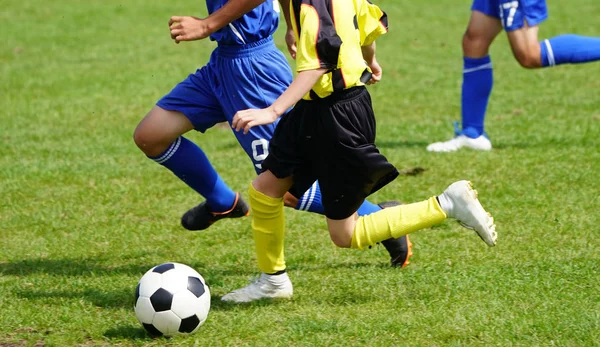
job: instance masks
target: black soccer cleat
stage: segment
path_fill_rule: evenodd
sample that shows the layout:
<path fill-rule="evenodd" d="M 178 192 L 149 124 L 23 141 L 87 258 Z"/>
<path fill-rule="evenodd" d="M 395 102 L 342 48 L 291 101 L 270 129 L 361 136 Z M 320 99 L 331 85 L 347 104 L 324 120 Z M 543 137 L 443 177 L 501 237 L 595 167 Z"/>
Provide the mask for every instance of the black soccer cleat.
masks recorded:
<path fill-rule="evenodd" d="M 241 197 L 239 193 L 236 193 L 236 198 L 233 206 L 230 210 L 223 212 L 212 212 L 205 201 L 193 208 L 187 211 L 181 218 L 181 224 L 185 229 L 194 231 L 207 229 L 209 227 L 218 220 L 225 218 L 238 218 L 250 215 L 249 214 L 249 206 Z"/>
<path fill-rule="evenodd" d="M 408 234 L 399 238 L 392 238 L 381 242 L 389 253 L 391 259 L 390 261 L 392 267 L 399 267 L 403 268 L 409 264 L 409 258 L 413 255 L 412 248 L 412 244 L 409 239 Z M 396 201 L 386 201 L 377 205 L 383 209 L 400 205 L 400 202 Z"/>
<path fill-rule="evenodd" d="M 409 259 L 413 254 L 412 249 L 412 244 L 409 239 L 408 235 L 406 235 L 396 239 L 392 238 L 381 242 L 385 247 L 390 255 L 391 259 L 390 262 L 392 267 L 398 267 L 403 268 L 409 264 L 410 264 Z"/>

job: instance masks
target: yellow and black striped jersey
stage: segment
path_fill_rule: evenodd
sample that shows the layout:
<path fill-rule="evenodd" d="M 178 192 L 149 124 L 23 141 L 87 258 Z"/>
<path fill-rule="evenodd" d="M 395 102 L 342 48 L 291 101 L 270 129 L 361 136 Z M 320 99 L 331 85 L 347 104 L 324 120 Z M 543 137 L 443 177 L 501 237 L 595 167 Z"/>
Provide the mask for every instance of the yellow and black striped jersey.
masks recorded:
<path fill-rule="evenodd" d="M 335 91 L 363 85 L 370 79 L 371 73 L 362 56 L 361 46 L 369 45 L 378 37 L 387 32 L 388 27 L 386 14 L 375 5 L 366 0 L 290 0 L 290 15 L 297 42 L 296 67 L 297 72 L 325 68 L 329 71 L 323 75 L 304 98 L 308 100 L 326 97 Z"/>

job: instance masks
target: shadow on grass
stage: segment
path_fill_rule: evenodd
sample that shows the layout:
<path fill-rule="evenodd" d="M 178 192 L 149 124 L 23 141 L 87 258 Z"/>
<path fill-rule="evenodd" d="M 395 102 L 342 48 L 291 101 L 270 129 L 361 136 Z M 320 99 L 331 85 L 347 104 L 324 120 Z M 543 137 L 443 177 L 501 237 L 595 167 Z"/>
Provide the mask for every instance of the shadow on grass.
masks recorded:
<path fill-rule="evenodd" d="M 138 280 L 150 267 L 146 264 L 133 263 L 119 266 L 103 265 L 103 259 L 28 259 L 7 263 L 0 263 L 0 275 L 9 275 L 23 277 L 28 282 L 27 276 L 34 276 L 38 274 L 56 276 L 58 281 L 62 283 L 65 279 L 73 283 L 50 287 L 24 284 L 13 290 L 17 296 L 30 300 L 39 300 L 62 306 L 67 302 L 85 301 L 97 307 L 108 309 L 129 309 L 133 311 L 135 286 Z M 248 273 L 247 269 L 231 264 L 211 267 L 207 272 L 203 274 L 208 283 L 221 287 L 223 278 L 234 277 L 250 277 L 259 273 Z M 338 269 L 356 269 L 373 268 L 394 270 L 386 263 L 352 262 L 332 264 L 322 264 L 304 265 L 299 267 L 291 266 L 290 271 L 313 271 L 327 268 L 334 271 Z M 227 311 L 242 307 L 260 307 L 283 303 L 281 300 L 264 300 L 243 305 L 221 301 L 221 297 L 225 292 L 211 295 L 211 310 Z M 113 277 L 116 275 L 134 276 L 133 278 L 106 282 L 103 277 Z M 194 268 L 206 268 L 205 264 L 189 263 Z M 32 278 L 31 282 L 36 282 L 37 278 Z M 127 334 L 132 334 L 127 330 L 122 330 Z"/>
<path fill-rule="evenodd" d="M 111 274 L 143 274 L 151 267 L 147 264 L 140 264 L 130 263 L 126 265 L 112 266 L 103 264 L 103 259 L 50 259 L 41 258 L 37 259 L 28 259 L 12 262 L 0 263 L 0 274 L 5 275 L 10 275 L 25 276 L 40 273 L 61 276 L 93 276 Z"/>
<path fill-rule="evenodd" d="M 506 141 L 494 143 L 494 149 L 503 150 L 514 150 L 533 149 L 537 148 L 544 149 L 555 149 L 578 148 L 592 148 L 598 145 L 596 138 L 588 138 L 584 137 L 576 139 L 565 137 L 558 138 L 556 137 L 547 137 L 549 138 L 537 139 L 527 139 L 529 140 L 524 142 L 518 141 Z"/>
<path fill-rule="evenodd" d="M 57 300 L 58 303 L 62 303 L 63 300 L 83 300 L 91 303 L 95 306 L 105 308 L 131 308 L 133 311 L 134 299 L 134 287 L 130 290 L 116 290 L 106 291 L 99 289 L 86 289 L 80 290 L 76 289 L 66 290 L 49 290 L 45 288 L 38 289 L 28 289 L 15 291 L 18 296 L 29 300 Z"/>
<path fill-rule="evenodd" d="M 139 278 L 152 266 L 146 262 L 142 263 L 138 260 L 125 265 L 112 266 L 104 263 L 114 262 L 114 259 L 106 260 L 98 258 L 76 259 L 41 259 L 29 259 L 10 262 L 0 263 L 0 276 L 13 276 L 22 277 L 21 286 L 13 292 L 17 295 L 28 300 L 49 300 L 58 304 L 64 304 L 64 300 L 82 300 L 89 302 L 98 307 L 107 308 L 133 308 L 135 287 Z M 202 275 L 210 284 L 211 278 L 218 283 L 223 277 L 246 275 L 246 272 L 233 264 L 225 266 L 212 267 Z M 45 286 L 34 285 L 37 281 L 36 275 L 47 275 L 55 277 L 61 283 L 65 280 L 72 283 L 50 288 Z M 206 268 L 205 264 L 196 262 L 187 264 L 193 268 Z M 114 279 L 114 277 L 119 275 L 133 278 Z M 109 283 L 102 278 L 113 278 Z M 220 301 L 220 297 L 216 297 L 215 302 Z"/>
<path fill-rule="evenodd" d="M 221 296 L 217 295 L 211 295 L 211 310 L 221 311 L 225 311 L 236 310 L 240 308 L 248 308 L 267 307 L 271 307 L 277 305 L 285 305 L 291 301 L 288 299 L 263 299 L 246 303 L 237 303 L 222 301 Z"/>
<path fill-rule="evenodd" d="M 146 261 L 123 259 L 124 265 L 109 265 L 109 263 L 114 262 L 115 258 L 78 258 L 52 259 L 41 258 L 37 259 L 28 259 L 11 262 L 0 262 L 0 275 L 27 276 L 38 274 L 45 274 L 55 276 L 70 276 L 74 277 L 78 276 L 83 277 L 90 276 L 97 277 L 101 276 L 130 275 L 141 276 L 152 267 L 159 264 L 150 264 Z M 216 269 L 212 266 L 210 271 L 220 276 L 239 275 L 245 273 L 232 263 L 230 266 L 220 266 Z M 185 262 L 186 265 L 196 269 L 204 269 L 208 268 L 206 264 L 199 262 Z M 143 258 L 143 256 L 139 256 L 138 258 Z"/>
<path fill-rule="evenodd" d="M 124 339 L 134 341 L 138 341 L 142 343 L 147 342 L 155 341 L 158 343 L 164 342 L 165 344 L 169 341 L 170 337 L 162 336 L 152 336 L 140 325 L 119 325 L 121 326 L 106 330 L 103 335 L 109 339 L 115 340 Z M 244 304 L 225 302 L 220 300 L 220 296 L 212 295 L 211 298 L 211 310 L 226 311 L 243 307 L 255 309 L 257 307 L 267 307 L 279 304 L 284 304 L 290 301 L 284 300 L 263 300 Z"/>
<path fill-rule="evenodd" d="M 120 326 L 115 328 L 109 329 L 105 331 L 104 336 L 110 339 L 125 339 L 132 340 L 151 341 L 157 339 L 168 339 L 164 337 L 153 337 L 148 334 L 145 329 L 140 326 L 126 325 L 128 326 Z"/>

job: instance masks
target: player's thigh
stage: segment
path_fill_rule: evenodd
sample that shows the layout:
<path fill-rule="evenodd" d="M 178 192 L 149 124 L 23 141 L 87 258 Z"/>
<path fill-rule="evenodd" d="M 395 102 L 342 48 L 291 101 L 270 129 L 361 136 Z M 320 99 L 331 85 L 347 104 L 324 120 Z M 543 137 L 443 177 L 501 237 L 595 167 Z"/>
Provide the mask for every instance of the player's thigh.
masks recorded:
<path fill-rule="evenodd" d="M 253 187 L 258 191 L 270 197 L 275 198 L 279 198 L 283 197 L 286 192 L 290 189 L 293 183 L 293 180 L 291 176 L 280 178 L 276 177 L 271 171 L 267 170 L 258 175 L 252 183 Z"/>
<path fill-rule="evenodd" d="M 538 34 L 539 26 L 529 26 L 526 22 L 523 27 L 512 31 L 507 31 L 507 34 L 513 55 L 520 65 L 526 68 L 534 68 L 541 67 L 541 49 L 538 40 Z"/>
<path fill-rule="evenodd" d="M 502 30 L 502 26 L 500 20 L 493 16 L 484 13 L 477 10 L 473 10 L 465 33 L 463 36 L 463 40 L 462 44 L 463 48 L 463 54 L 468 57 L 473 58 L 480 58 L 489 54 L 489 47 L 497 36 Z"/>
<path fill-rule="evenodd" d="M 538 40 L 538 25 L 548 17 L 548 13 L 545 0 L 520 0 L 518 1 L 500 0 L 500 8 L 502 16 L 502 21 L 504 28 L 507 33 L 513 54 L 520 65 L 526 68 L 534 68 L 541 67 L 541 51 Z"/>

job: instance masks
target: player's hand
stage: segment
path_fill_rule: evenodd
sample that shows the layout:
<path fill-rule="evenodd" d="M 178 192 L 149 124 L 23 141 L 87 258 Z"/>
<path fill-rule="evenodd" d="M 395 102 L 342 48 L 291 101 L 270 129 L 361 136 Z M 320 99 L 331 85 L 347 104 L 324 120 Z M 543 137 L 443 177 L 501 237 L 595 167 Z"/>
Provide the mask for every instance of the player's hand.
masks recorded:
<path fill-rule="evenodd" d="M 190 41 L 203 39 L 209 36 L 213 33 L 205 19 L 189 16 L 172 16 L 169 21 L 170 34 L 172 39 L 177 43 L 184 41 Z"/>
<path fill-rule="evenodd" d="M 285 35 L 285 39 L 290 56 L 294 59 L 296 59 L 296 55 L 297 49 L 295 37 L 294 33 L 292 29 L 288 29 Z"/>
<path fill-rule="evenodd" d="M 369 64 L 368 64 L 371 70 L 372 74 L 371 78 L 367 83 L 367 85 L 371 85 L 376 83 L 380 81 L 382 77 L 383 72 L 381 67 L 375 59 L 373 59 L 373 61 Z"/>
<path fill-rule="evenodd" d="M 237 131 L 243 130 L 244 134 L 247 134 L 252 127 L 261 125 L 270 124 L 277 120 L 278 116 L 274 110 L 270 107 L 262 109 L 250 109 L 239 111 L 236 113 L 232 121 L 232 127 Z"/>

